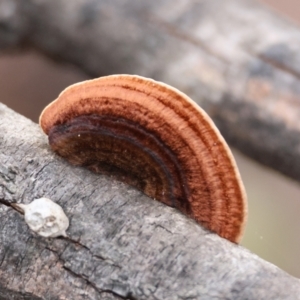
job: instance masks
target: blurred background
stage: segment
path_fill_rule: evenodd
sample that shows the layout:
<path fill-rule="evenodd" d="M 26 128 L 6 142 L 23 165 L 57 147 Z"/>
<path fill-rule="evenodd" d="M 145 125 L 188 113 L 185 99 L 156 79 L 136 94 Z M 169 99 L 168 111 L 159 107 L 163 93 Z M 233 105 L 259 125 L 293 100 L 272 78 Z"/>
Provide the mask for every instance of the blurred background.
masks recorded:
<path fill-rule="evenodd" d="M 299 235 L 300 221 L 299 215 L 300 209 L 300 184 L 272 170 L 262 166 L 233 149 L 234 154 L 240 169 L 246 188 L 249 200 L 249 217 L 245 235 L 242 244 L 247 248 L 261 257 L 271 262 L 295 276 L 300 277 L 300 265 L 299 261 L 300 245 L 300 239 Z M 18 112 L 37 122 L 41 110 L 51 101 L 67 86 L 89 78 L 79 70 L 68 65 L 57 64 L 36 52 L 31 51 L 23 53 L 8 53 L 0 55 L 0 81 L 1 101 Z M 295 22 L 298 22 L 300 31 L 300 9 L 299 0 L 264 0 L 264 2 Z"/>

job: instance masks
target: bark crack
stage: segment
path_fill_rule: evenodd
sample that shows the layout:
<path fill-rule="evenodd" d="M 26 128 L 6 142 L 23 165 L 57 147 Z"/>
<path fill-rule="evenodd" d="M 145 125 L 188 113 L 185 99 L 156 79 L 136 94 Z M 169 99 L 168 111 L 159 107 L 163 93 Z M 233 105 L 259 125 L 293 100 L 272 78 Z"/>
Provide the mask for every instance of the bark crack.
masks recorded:
<path fill-rule="evenodd" d="M 23 210 L 19 207 L 18 207 L 16 203 L 12 203 L 2 198 L 0 198 L 0 204 L 1 204 L 10 208 L 11 208 L 21 214 L 24 215 L 24 214 Z"/>
<path fill-rule="evenodd" d="M 133 297 L 132 293 L 130 292 L 125 296 L 119 294 L 112 290 L 108 289 L 102 289 L 98 288 L 95 284 L 90 281 L 83 275 L 78 274 L 73 271 L 69 268 L 65 266 L 62 267 L 68 272 L 75 277 L 85 281 L 86 283 L 86 285 L 88 285 L 95 289 L 95 290 L 101 294 L 105 293 L 109 293 L 115 296 L 120 297 L 120 299 L 131 300 L 137 300 L 137 298 Z"/>
<path fill-rule="evenodd" d="M 78 241 L 74 240 L 69 237 L 59 237 L 59 239 L 62 239 L 68 241 L 73 244 L 79 246 L 88 251 L 91 255 L 93 257 L 102 261 L 104 261 L 108 263 L 108 264 L 117 268 L 122 269 L 122 267 L 121 266 L 117 264 L 113 261 L 102 256 L 97 254 L 94 254 L 92 250 L 90 248 L 83 244 Z"/>

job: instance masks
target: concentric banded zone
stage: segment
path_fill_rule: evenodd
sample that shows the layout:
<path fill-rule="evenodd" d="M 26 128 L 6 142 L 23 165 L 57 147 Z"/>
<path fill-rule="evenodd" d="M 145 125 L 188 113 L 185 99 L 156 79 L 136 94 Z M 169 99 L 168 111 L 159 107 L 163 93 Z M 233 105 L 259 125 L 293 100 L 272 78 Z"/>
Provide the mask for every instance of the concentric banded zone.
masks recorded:
<path fill-rule="evenodd" d="M 242 234 L 246 216 L 246 199 L 243 185 L 230 150 L 216 127 L 206 113 L 184 94 L 165 84 L 137 76 L 125 75 L 114 75 L 76 84 L 63 91 L 56 100 L 46 107 L 40 118 L 40 124 L 45 133 L 49 135 L 49 143 L 54 151 L 76 165 L 85 166 L 94 171 L 109 174 L 140 189 L 149 196 L 180 210 L 185 214 L 193 218 L 207 228 L 234 242 L 238 242 Z"/>

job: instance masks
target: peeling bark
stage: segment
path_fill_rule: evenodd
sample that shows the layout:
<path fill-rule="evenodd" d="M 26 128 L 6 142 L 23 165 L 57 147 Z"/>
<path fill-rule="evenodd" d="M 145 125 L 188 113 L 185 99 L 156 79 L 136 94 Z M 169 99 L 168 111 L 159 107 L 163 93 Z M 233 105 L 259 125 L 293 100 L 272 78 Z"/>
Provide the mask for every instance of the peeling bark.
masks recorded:
<path fill-rule="evenodd" d="M 73 167 L 50 151 L 46 137 L 37 125 L 0 104 L 0 212 L 0 222 L 1 226 L 0 239 L 0 299 L 92 299 L 167 299 L 300 299 L 300 281 L 237 245 L 229 242 L 209 232 L 176 210 L 151 199 L 134 189 L 105 176 L 97 175 L 78 167 Z M 62 206 L 70 220 L 70 227 L 67 232 L 69 238 L 46 239 L 38 236 L 31 232 L 23 220 L 23 215 L 15 209 L 14 202 L 28 203 L 45 195 Z"/>

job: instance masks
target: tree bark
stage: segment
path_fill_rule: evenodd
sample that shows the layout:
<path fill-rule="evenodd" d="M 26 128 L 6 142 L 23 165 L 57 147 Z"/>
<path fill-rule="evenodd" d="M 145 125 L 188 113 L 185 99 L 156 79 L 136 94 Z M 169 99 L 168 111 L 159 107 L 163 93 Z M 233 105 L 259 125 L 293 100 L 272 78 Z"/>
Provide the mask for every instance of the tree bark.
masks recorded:
<path fill-rule="evenodd" d="M 177 0 L 175 5 L 173 0 L 150 1 L 126 0 L 107 1 L 103 0 L 52 1 L 40 0 L 0 0 L 0 49 L 20 48 L 25 45 L 36 48 L 52 58 L 74 64 L 92 76 L 96 76 L 117 73 L 132 73 L 151 77 L 173 85 L 186 93 L 200 105 L 213 117 L 226 139 L 233 145 L 256 160 L 298 180 L 300 179 L 300 142 L 299 138 L 300 126 L 299 94 L 300 78 L 300 33 L 299 28 L 252 0 L 209 0 L 203 1 Z"/>
<path fill-rule="evenodd" d="M 134 189 L 105 176 L 97 175 L 79 167 L 73 167 L 50 151 L 46 137 L 37 125 L 0 104 L 0 207 L 0 299 L 79 299 L 145 299 L 149 300 L 206 299 L 300 299 L 300 281 L 239 246 L 221 238 L 206 230 L 176 210 L 151 199 Z M 71 221 L 67 232 L 68 238 L 45 239 L 31 232 L 25 223 L 23 217 L 15 208 L 14 202 L 29 203 L 34 199 L 46 196 L 61 205 Z"/>

